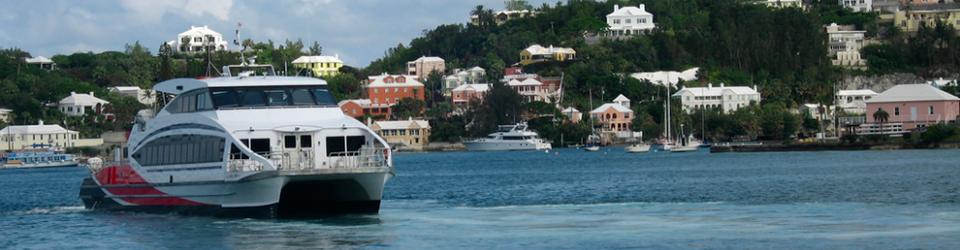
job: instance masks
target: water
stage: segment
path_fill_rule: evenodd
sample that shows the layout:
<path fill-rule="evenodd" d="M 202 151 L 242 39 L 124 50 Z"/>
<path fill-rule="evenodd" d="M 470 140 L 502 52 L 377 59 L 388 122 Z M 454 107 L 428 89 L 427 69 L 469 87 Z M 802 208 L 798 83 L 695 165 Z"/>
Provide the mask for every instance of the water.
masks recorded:
<path fill-rule="evenodd" d="M 77 197 L 79 184 L 87 172 L 83 168 L 21 169 L 0 171 L 0 248 L 11 249 L 465 249 L 919 249 L 960 249 L 960 150 L 738 153 L 710 154 L 705 152 L 625 154 L 622 148 L 604 148 L 599 152 L 565 149 L 545 152 L 446 152 L 394 155 L 398 175 L 388 183 L 379 215 L 348 215 L 316 220 L 255 220 L 86 211 Z"/>

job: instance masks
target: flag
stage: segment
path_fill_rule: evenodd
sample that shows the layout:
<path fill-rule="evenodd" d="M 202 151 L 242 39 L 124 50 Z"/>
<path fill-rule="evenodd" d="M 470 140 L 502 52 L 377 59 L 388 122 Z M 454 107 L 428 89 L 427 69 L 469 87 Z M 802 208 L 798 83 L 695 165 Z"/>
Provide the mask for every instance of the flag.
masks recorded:
<path fill-rule="evenodd" d="M 242 23 L 238 22 L 238 26 L 241 27 L 243 27 Z"/>

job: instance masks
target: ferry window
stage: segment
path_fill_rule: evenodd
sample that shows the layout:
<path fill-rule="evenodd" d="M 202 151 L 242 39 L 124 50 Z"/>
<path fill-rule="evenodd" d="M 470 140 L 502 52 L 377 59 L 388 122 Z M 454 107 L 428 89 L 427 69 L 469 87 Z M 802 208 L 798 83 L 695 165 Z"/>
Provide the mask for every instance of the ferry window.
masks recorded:
<path fill-rule="evenodd" d="M 231 144 L 231 152 L 230 150 L 231 159 L 249 159 L 249 155 L 248 157 L 247 155 L 242 153 L 240 149 L 235 145 L 237 144 Z"/>
<path fill-rule="evenodd" d="M 254 153 L 257 153 L 263 155 L 268 154 L 270 151 L 270 140 L 267 138 L 258 138 L 260 139 L 254 138 L 256 139 L 250 139 L 250 142 L 248 146 Z"/>
<path fill-rule="evenodd" d="M 266 98 L 267 102 L 266 102 L 268 106 L 276 106 L 291 105 L 289 95 L 285 91 L 281 89 L 270 89 L 262 91 Z"/>
<path fill-rule="evenodd" d="M 316 88 L 314 91 L 314 95 L 318 105 L 336 105 L 337 103 L 330 92 L 327 88 Z"/>
<path fill-rule="evenodd" d="M 219 90 L 217 91 L 213 91 L 212 93 L 214 101 L 217 107 L 235 107 L 239 106 L 239 104 L 234 90 Z"/>
<path fill-rule="evenodd" d="M 208 92 L 204 91 L 199 93 L 196 96 L 196 110 L 209 110 L 213 109 L 213 105 L 208 95 Z"/>
<path fill-rule="evenodd" d="M 294 135 L 288 135 L 284 136 L 284 148 L 296 148 L 297 145 L 296 140 L 296 136 Z"/>
<path fill-rule="evenodd" d="M 311 148 L 312 146 L 312 136 L 310 135 L 301 135 L 300 138 L 300 147 L 303 148 Z"/>
<path fill-rule="evenodd" d="M 258 90 L 246 90 L 241 92 L 242 105 L 245 107 L 254 107 L 263 106 L 266 104 L 264 99 L 262 91 Z"/>
<path fill-rule="evenodd" d="M 365 140 L 364 136 L 350 136 L 344 137 L 339 136 L 335 137 L 326 137 L 327 152 L 327 156 L 336 156 L 351 155 L 347 152 L 356 152 L 365 144 Z"/>
<path fill-rule="evenodd" d="M 291 91 L 293 104 L 296 105 L 311 105 L 315 104 L 313 97 L 308 89 L 295 89 Z"/>

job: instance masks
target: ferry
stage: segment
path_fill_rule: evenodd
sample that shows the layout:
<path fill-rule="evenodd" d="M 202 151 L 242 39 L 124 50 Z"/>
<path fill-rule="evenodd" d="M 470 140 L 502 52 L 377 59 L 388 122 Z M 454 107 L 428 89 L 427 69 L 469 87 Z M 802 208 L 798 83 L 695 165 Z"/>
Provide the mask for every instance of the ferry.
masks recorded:
<path fill-rule="evenodd" d="M 87 209 L 227 217 L 262 218 L 299 218 L 320 217 L 341 213 L 378 213 L 385 183 L 395 175 L 390 149 L 386 141 L 365 125 L 341 111 L 324 80 L 314 78 L 275 76 L 272 66 L 251 64 L 225 66 L 221 77 L 200 79 L 173 79 L 158 83 L 152 88 L 164 97 L 174 97 L 160 110 L 139 110 L 123 151 L 115 151 L 113 158 L 90 161 L 87 165 L 91 175 L 81 183 L 79 195 Z M 242 73 L 230 75 L 235 69 Z"/>
<path fill-rule="evenodd" d="M 527 124 L 522 122 L 511 125 L 499 125 L 497 132 L 489 134 L 487 137 L 461 142 L 469 151 L 510 151 L 533 150 L 548 150 L 552 148 L 551 143 L 541 138 L 537 133 L 527 129 Z"/>
<path fill-rule="evenodd" d="M 57 151 L 31 151 L 29 152 L 19 152 L 5 153 L 0 156 L 0 168 L 4 169 L 25 168 L 63 167 L 78 167 L 80 162 L 79 158 L 72 154 L 68 154 Z"/>

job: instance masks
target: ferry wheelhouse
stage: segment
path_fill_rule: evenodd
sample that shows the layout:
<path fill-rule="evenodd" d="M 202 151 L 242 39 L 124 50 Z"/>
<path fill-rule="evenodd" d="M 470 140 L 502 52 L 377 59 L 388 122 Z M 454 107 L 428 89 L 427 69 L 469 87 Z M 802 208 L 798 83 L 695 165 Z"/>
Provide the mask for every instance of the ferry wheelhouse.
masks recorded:
<path fill-rule="evenodd" d="M 316 78 L 274 76 L 272 67 L 263 65 L 230 77 L 231 68 L 224 66 L 224 77 L 204 79 L 174 79 L 155 84 L 154 89 L 163 95 L 175 97 L 158 111 L 140 110 L 123 152 L 116 152 L 113 160 L 104 164 L 87 164 L 92 176 L 83 180 L 79 196 L 88 209 L 117 210 L 241 217 L 297 217 L 343 213 L 378 213 L 384 185 L 394 174 L 390 150 L 385 140 L 357 120 L 342 113 L 324 81 Z"/>

